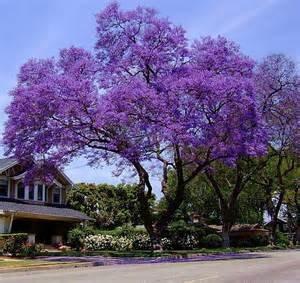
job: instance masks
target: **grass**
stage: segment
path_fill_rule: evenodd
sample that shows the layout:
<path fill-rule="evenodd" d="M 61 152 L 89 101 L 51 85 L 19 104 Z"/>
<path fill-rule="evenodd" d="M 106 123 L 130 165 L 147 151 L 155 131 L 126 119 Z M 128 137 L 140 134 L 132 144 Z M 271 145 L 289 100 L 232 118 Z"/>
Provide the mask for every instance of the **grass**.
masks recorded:
<path fill-rule="evenodd" d="M 49 263 L 49 262 L 42 261 L 29 259 L 0 259 L 0 271 L 1 269 L 16 268 L 26 267 L 41 266 L 55 265 L 58 263 L 53 262 Z"/>

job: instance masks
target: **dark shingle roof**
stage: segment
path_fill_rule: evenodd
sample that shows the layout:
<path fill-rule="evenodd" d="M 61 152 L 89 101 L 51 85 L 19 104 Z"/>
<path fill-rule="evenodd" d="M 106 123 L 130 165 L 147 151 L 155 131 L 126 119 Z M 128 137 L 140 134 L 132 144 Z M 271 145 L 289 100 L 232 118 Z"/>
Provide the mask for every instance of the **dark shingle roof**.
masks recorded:
<path fill-rule="evenodd" d="M 12 157 L 8 158 L 1 158 L 0 161 L 0 172 L 16 164 L 17 162 L 18 161 L 14 158 L 10 158 Z"/>
<path fill-rule="evenodd" d="M 39 215 L 44 216 L 61 217 L 66 218 L 70 218 L 70 220 L 93 220 L 93 219 L 84 214 L 79 211 L 74 210 L 69 208 L 65 208 L 48 206 L 31 204 L 20 203 L 8 201 L 4 201 L 0 200 L 0 210 L 7 211 L 13 211 L 19 213 L 27 213 Z"/>

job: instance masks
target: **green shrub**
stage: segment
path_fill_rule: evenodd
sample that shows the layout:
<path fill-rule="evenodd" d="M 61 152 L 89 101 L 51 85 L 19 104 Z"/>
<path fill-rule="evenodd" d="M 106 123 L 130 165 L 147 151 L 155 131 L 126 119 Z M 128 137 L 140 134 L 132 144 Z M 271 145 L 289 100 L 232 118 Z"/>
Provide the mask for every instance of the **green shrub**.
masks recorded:
<path fill-rule="evenodd" d="M 269 242 L 269 237 L 266 235 L 255 235 L 257 236 L 250 237 L 251 242 L 253 247 L 267 246 Z"/>
<path fill-rule="evenodd" d="M 206 234 L 205 229 L 202 227 L 197 226 L 193 224 L 189 224 L 187 223 L 183 220 L 179 220 L 174 222 L 168 227 L 167 232 L 164 236 L 170 240 L 172 244 L 172 249 L 191 249 L 195 248 L 199 246 L 199 239 L 203 238 Z"/>
<path fill-rule="evenodd" d="M 5 234 L 1 235 L 1 238 L 4 239 L 3 251 L 4 253 L 8 253 L 14 256 L 21 253 L 24 245 L 26 244 L 28 237 L 29 236 L 25 233 L 20 233 L 18 234 Z"/>
<path fill-rule="evenodd" d="M 204 246 L 204 247 L 211 248 L 217 248 L 222 246 L 222 237 L 216 234 L 210 234 L 204 237 L 203 238 L 201 242 Z"/>
<path fill-rule="evenodd" d="M 276 232 L 276 238 L 275 245 L 283 247 L 285 247 L 289 246 L 290 243 L 288 237 L 284 233 L 280 232 Z"/>
<path fill-rule="evenodd" d="M 148 235 L 148 234 L 144 228 L 138 228 L 128 225 L 123 225 L 125 226 L 114 228 L 116 229 L 110 230 L 96 230 L 94 234 L 109 235 L 116 237 L 126 237 L 133 238 L 137 235 Z"/>
<path fill-rule="evenodd" d="M 269 241 L 269 237 L 266 235 L 256 235 L 254 236 L 250 236 L 246 239 L 232 239 L 231 241 L 231 245 L 235 247 L 257 247 L 264 246 L 268 245 Z"/>
<path fill-rule="evenodd" d="M 130 225 L 123 225 L 119 230 L 119 235 L 117 236 L 133 238 L 138 235 L 148 235 L 148 234 L 144 228 L 137 228 Z"/>
<path fill-rule="evenodd" d="M 187 223 L 183 220 L 172 222 L 168 228 L 168 236 L 176 235 L 179 237 L 184 237 L 192 235 L 197 238 L 200 238 L 206 235 L 206 232 L 204 228 L 193 224 L 189 224 Z"/>
<path fill-rule="evenodd" d="M 83 246 L 83 241 L 85 237 L 85 236 L 84 232 L 80 229 L 78 228 L 74 228 L 68 232 L 68 242 L 71 247 L 77 250 L 80 250 Z"/>
<path fill-rule="evenodd" d="M 78 227 L 73 229 L 68 232 L 68 244 L 73 248 L 77 250 L 80 250 L 84 245 L 84 240 L 87 236 L 92 235 L 94 235 L 94 231 L 93 228 L 86 226 L 88 227 Z"/>
<path fill-rule="evenodd" d="M 42 245 L 36 244 L 30 244 L 26 243 L 28 244 L 23 245 L 21 252 L 21 255 L 27 257 L 33 258 L 37 256 L 41 251 L 43 247 Z"/>

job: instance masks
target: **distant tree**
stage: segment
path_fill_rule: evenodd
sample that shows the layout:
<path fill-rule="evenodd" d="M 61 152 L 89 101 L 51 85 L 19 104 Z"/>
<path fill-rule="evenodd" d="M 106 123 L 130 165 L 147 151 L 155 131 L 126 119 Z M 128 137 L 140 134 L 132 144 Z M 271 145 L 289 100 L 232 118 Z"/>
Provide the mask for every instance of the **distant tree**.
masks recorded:
<path fill-rule="evenodd" d="M 125 185 L 121 184 L 116 186 L 104 184 L 97 185 L 93 184 L 80 183 L 75 185 L 73 189 L 69 191 L 67 198 L 70 206 L 85 213 L 95 219 L 95 225 L 99 228 L 111 228 L 128 224 L 134 224 L 132 225 L 142 224 L 137 203 L 137 185 Z"/>
<path fill-rule="evenodd" d="M 254 80 L 259 110 L 259 114 L 263 121 L 268 145 L 269 149 L 268 154 L 260 158 L 254 157 L 247 157 L 240 155 L 236 165 L 231 174 L 227 174 L 226 165 L 215 163 L 210 169 L 206 170 L 206 176 L 217 195 L 219 197 L 222 217 L 224 246 L 229 246 L 230 242 L 229 236 L 229 232 L 234 221 L 234 211 L 240 194 L 251 181 L 255 180 L 262 185 L 269 196 L 269 204 L 268 208 L 272 218 L 272 241 L 275 242 L 277 222 L 278 215 L 284 196 L 286 190 L 285 179 L 296 167 L 295 159 L 297 154 L 297 146 L 296 138 L 299 133 L 299 114 L 298 114 L 300 98 L 300 80 L 295 63 L 284 55 L 269 55 L 256 67 Z M 279 196 L 275 204 L 271 201 L 275 193 Z M 226 195 L 229 190 L 230 193 Z"/>
<path fill-rule="evenodd" d="M 257 176 L 256 180 L 265 190 L 268 196 L 268 210 L 270 214 L 272 223 L 272 242 L 275 243 L 277 222 L 279 212 L 289 185 L 290 176 L 299 168 L 299 143 L 297 139 L 299 132 L 300 117 L 299 113 L 300 105 L 300 77 L 296 65 L 292 60 L 285 56 L 276 54 L 266 57 L 258 66 L 256 74 L 256 87 L 260 97 L 259 101 L 261 112 L 267 127 L 269 152 L 268 165 Z M 277 201 L 272 201 L 275 196 Z"/>
<path fill-rule="evenodd" d="M 286 216 L 288 220 L 288 224 L 289 232 L 291 233 L 295 233 L 294 241 L 295 245 L 296 243 L 300 243 L 300 191 L 299 189 L 300 185 L 300 181 L 299 177 L 297 177 L 292 176 L 294 177 L 291 178 L 291 182 L 289 182 L 283 202 L 285 203 L 286 207 L 285 216 Z M 300 171 L 299 170 L 295 172 L 298 176 L 299 176 Z"/>
<path fill-rule="evenodd" d="M 203 181 L 203 176 L 199 175 L 189 185 L 186 189 L 183 202 L 182 203 L 174 216 L 174 220 L 183 220 L 190 223 L 192 214 L 196 214 L 200 216 L 208 224 L 220 224 L 219 200 L 216 196 L 214 191 L 207 183 Z M 159 201 L 155 207 L 158 214 L 166 208 L 167 202 L 163 196 Z M 169 193 L 171 194 L 175 187 L 170 185 Z M 170 184 L 173 177 L 171 173 L 169 177 Z M 175 179 L 172 180 L 175 181 Z"/>
<path fill-rule="evenodd" d="M 229 238 L 230 229 L 237 220 L 238 204 L 241 193 L 251 184 L 251 180 L 256 176 L 257 172 L 263 168 L 267 161 L 265 158 L 254 159 L 241 156 L 237 162 L 236 167 L 229 167 L 225 164 L 217 163 L 208 170 L 206 170 L 206 178 L 212 188 L 214 189 L 215 193 L 219 200 L 222 226 L 223 246 L 228 248 L 230 245 L 230 236 Z"/>
<path fill-rule="evenodd" d="M 222 224 L 222 218 L 220 202 L 219 198 L 211 184 L 203 175 L 199 175 L 191 182 L 187 188 L 183 203 L 176 214 L 176 217 L 187 221 L 191 221 L 191 215 L 196 214 L 200 215 L 206 224 Z M 265 207 L 265 194 L 261 187 L 255 183 L 249 182 L 245 188 L 241 192 L 236 202 L 232 215 L 232 223 L 248 223 L 253 224 L 258 223 L 263 224 L 263 215 Z M 228 185 L 229 179 L 234 175 L 235 169 L 230 167 L 224 166 L 223 168 L 225 172 L 224 174 L 228 179 L 221 181 L 222 192 L 224 197 L 228 198 L 231 192 L 230 188 Z M 165 198 L 161 198 L 157 207 L 158 211 L 162 210 L 166 202 Z M 168 179 L 172 180 L 172 171 Z"/>
<path fill-rule="evenodd" d="M 257 185 L 250 182 L 240 194 L 237 204 L 237 211 L 235 219 L 236 223 L 249 224 L 257 224 L 264 225 L 265 200 L 265 196 L 264 192 L 261 187 Z"/>

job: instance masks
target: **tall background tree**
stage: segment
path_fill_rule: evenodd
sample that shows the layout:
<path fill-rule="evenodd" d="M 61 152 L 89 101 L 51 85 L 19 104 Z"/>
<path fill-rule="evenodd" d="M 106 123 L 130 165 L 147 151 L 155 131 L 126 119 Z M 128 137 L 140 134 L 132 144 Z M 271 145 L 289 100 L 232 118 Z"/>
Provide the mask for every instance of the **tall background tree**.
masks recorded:
<path fill-rule="evenodd" d="M 122 184 L 115 186 L 114 185 L 102 184 L 97 185 L 93 184 L 80 183 L 75 185 L 73 189 L 69 191 L 67 198 L 70 206 L 85 213 L 94 219 L 96 228 L 105 229 L 109 229 L 128 224 L 129 225 L 137 225 L 142 224 L 138 208 L 137 197 L 137 185 L 128 185 Z M 153 197 L 153 203 L 154 201 L 154 195 Z"/>
<path fill-rule="evenodd" d="M 257 91 L 259 94 L 259 103 L 261 112 L 265 122 L 268 135 L 268 144 L 269 150 L 268 157 L 268 163 L 257 177 L 257 181 L 266 192 L 269 197 L 268 204 L 268 210 L 272 220 L 272 242 L 276 242 L 276 230 L 279 212 L 290 182 L 290 178 L 299 167 L 299 142 L 297 139 L 299 132 L 299 125 L 300 117 L 299 113 L 300 105 L 300 77 L 295 62 L 284 55 L 280 54 L 275 54 L 267 57 L 258 65 L 255 79 Z M 272 198 L 276 196 L 277 200 L 273 202 Z"/>

